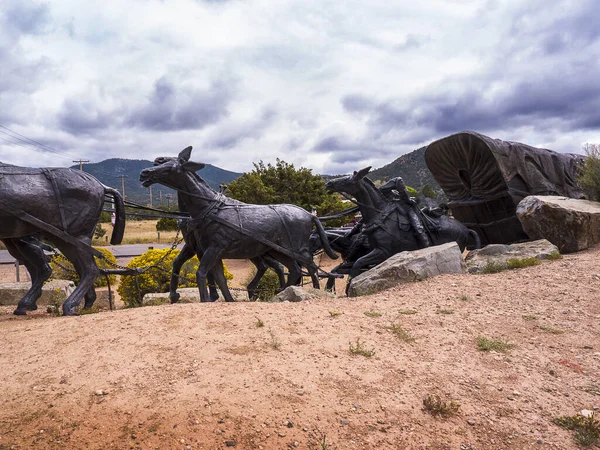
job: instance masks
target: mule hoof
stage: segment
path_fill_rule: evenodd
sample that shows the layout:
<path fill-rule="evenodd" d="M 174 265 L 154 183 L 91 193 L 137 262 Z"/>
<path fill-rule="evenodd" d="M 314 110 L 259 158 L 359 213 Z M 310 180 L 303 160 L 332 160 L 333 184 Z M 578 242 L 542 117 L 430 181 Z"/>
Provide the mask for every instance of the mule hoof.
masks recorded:
<path fill-rule="evenodd" d="M 15 315 L 23 315 L 23 316 L 27 314 L 27 310 L 26 309 L 22 309 L 18 308 L 13 311 L 14 316 Z"/>
<path fill-rule="evenodd" d="M 27 305 L 26 308 L 27 311 L 34 311 L 38 309 L 38 308 L 37 304 L 30 304 L 32 305 Z"/>
<path fill-rule="evenodd" d="M 178 302 L 180 298 L 180 294 L 178 293 L 173 293 L 175 294 L 170 294 L 170 296 L 169 296 L 171 304 L 174 304 Z"/>
<path fill-rule="evenodd" d="M 77 316 L 81 315 L 74 310 L 76 309 L 74 309 L 67 311 L 63 311 L 63 316 Z"/>
<path fill-rule="evenodd" d="M 217 299 L 208 298 L 210 299 L 202 300 L 200 301 L 202 302 L 215 302 L 216 300 Z"/>
<path fill-rule="evenodd" d="M 233 299 L 227 300 L 227 299 L 224 301 L 229 302 L 234 302 L 237 300 Z"/>

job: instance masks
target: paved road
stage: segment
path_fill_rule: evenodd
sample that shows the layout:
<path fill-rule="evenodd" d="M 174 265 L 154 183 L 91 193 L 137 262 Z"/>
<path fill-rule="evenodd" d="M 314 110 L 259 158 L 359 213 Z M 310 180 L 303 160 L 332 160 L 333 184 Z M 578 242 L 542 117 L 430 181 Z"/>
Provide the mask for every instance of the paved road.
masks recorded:
<path fill-rule="evenodd" d="M 109 246 L 104 247 L 111 251 L 116 258 L 132 257 L 141 255 L 151 247 L 157 249 L 170 247 L 170 244 L 125 244 L 127 245 Z M 14 264 L 15 260 L 6 250 L 0 250 L 0 264 Z"/>

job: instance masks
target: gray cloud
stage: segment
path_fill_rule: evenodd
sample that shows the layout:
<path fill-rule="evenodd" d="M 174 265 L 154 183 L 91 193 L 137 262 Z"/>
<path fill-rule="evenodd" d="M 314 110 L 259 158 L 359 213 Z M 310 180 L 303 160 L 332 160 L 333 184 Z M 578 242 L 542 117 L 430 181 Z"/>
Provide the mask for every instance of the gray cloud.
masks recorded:
<path fill-rule="evenodd" d="M 20 33 L 29 34 L 41 34 L 47 31 L 50 19 L 49 12 L 49 8 L 47 4 L 31 4 L 26 2 L 18 1 L 8 6 L 4 14 L 4 26 L 11 28 Z"/>
<path fill-rule="evenodd" d="M 176 87 L 174 83 L 165 76 L 156 81 L 154 89 L 147 102 L 132 113 L 127 121 L 130 125 L 153 130 L 175 130 L 200 129 L 218 122 L 229 114 L 228 108 L 232 98 L 233 86 L 224 81 L 214 81 L 209 89 L 203 90 L 192 88 Z"/>
<path fill-rule="evenodd" d="M 252 120 L 248 120 L 241 122 L 223 124 L 217 128 L 214 132 L 205 142 L 206 146 L 228 149 L 232 148 L 239 144 L 243 139 L 258 139 L 262 136 L 266 129 L 272 125 L 279 116 L 273 108 L 265 108 L 259 116 Z"/>
<path fill-rule="evenodd" d="M 117 111 L 104 111 L 94 101 L 81 97 L 65 100 L 62 108 L 57 117 L 61 128 L 71 134 L 76 135 L 91 133 L 95 131 L 108 128 L 112 123 L 116 123 L 120 117 Z"/>

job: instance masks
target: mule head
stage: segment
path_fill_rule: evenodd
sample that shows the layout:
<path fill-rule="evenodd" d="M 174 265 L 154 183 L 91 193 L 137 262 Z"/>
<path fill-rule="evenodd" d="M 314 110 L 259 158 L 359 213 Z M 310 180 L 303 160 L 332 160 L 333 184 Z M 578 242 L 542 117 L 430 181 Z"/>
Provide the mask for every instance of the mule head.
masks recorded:
<path fill-rule="evenodd" d="M 190 146 L 180 152 L 177 157 L 159 157 L 154 160 L 153 167 L 142 170 L 140 174 L 140 180 L 143 186 L 147 187 L 155 183 L 165 182 L 172 185 L 168 180 L 173 177 L 180 175 L 185 171 L 195 172 L 205 167 L 205 164 L 188 160 L 190 159 L 192 147 Z"/>
<path fill-rule="evenodd" d="M 349 175 L 337 178 L 331 180 L 326 183 L 326 190 L 333 192 L 344 192 L 350 194 L 355 194 L 360 188 L 360 183 L 363 178 L 370 172 L 371 166 L 369 166 L 358 171 L 354 171 L 352 175 Z"/>

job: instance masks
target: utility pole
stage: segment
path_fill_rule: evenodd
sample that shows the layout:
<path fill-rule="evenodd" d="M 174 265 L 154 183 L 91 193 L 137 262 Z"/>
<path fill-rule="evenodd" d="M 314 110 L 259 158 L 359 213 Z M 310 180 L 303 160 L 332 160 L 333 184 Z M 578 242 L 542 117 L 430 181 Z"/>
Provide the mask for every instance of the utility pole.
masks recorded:
<path fill-rule="evenodd" d="M 83 160 L 79 159 L 81 160 L 73 160 L 73 163 L 78 163 L 79 165 L 79 170 L 82 171 L 82 167 L 83 163 L 89 163 L 89 160 Z"/>
<path fill-rule="evenodd" d="M 159 190 L 159 203 L 162 207 L 163 201 L 163 195 L 162 197 L 163 191 L 161 190 Z"/>
<path fill-rule="evenodd" d="M 150 185 L 149 188 L 150 203 L 150 207 L 154 206 L 153 205 L 152 190 L 152 185 Z"/>
<path fill-rule="evenodd" d="M 170 201 L 172 197 L 172 195 L 170 194 L 166 194 L 167 202 L 167 207 L 170 211 Z"/>
<path fill-rule="evenodd" d="M 127 175 L 119 175 L 119 177 L 121 178 L 122 190 L 122 194 L 124 200 L 126 198 L 125 193 L 125 186 L 124 179 L 128 177 Z"/>

